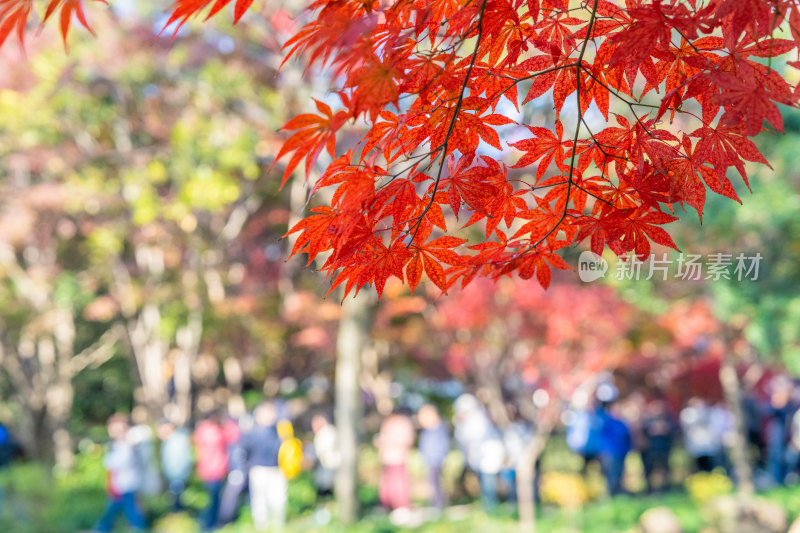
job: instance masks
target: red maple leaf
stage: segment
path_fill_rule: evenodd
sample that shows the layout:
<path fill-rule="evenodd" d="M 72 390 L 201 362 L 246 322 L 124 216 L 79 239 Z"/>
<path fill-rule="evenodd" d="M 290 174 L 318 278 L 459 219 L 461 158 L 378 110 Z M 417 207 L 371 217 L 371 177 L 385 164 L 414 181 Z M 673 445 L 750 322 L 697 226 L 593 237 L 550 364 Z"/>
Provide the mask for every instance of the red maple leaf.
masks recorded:
<path fill-rule="evenodd" d="M 308 177 L 311 167 L 323 149 L 326 148 L 331 157 L 335 157 L 336 133 L 349 118 L 348 112 L 339 111 L 334 114 L 329 106 L 323 102 L 315 100 L 316 106 L 322 115 L 310 113 L 298 115 L 285 124 L 281 129 L 286 130 L 301 130 L 294 134 L 286 141 L 277 155 L 275 161 L 292 151 L 295 152 L 286 166 L 281 186 L 283 186 L 291 173 L 305 156 L 306 161 L 305 168 L 306 177 Z"/>
<path fill-rule="evenodd" d="M 470 168 L 474 158 L 474 152 L 469 152 L 457 161 L 453 155 L 448 160 L 447 165 L 450 176 L 439 181 L 438 189 L 446 193 L 446 202 L 451 208 L 454 214 L 458 216 L 462 202 L 466 204 L 471 210 L 486 214 L 490 205 L 492 204 L 498 193 L 497 187 L 490 182 L 488 178 L 490 174 L 485 172 L 479 167 Z M 432 185 L 430 191 L 431 193 L 436 185 Z"/>
<path fill-rule="evenodd" d="M 413 256 L 406 266 L 406 277 L 413 294 L 420 281 L 424 269 L 428 277 L 442 292 L 446 293 L 449 286 L 442 263 L 455 266 L 460 265 L 465 262 L 462 256 L 451 249 L 461 246 L 467 240 L 449 236 L 443 236 L 419 245 L 415 245 L 412 249 Z M 426 237 L 421 237 L 420 241 L 424 242 Z"/>
<path fill-rule="evenodd" d="M 529 131 L 533 134 L 533 138 L 522 140 L 509 145 L 525 153 L 512 168 L 521 168 L 529 166 L 538 161 L 536 176 L 536 181 L 540 181 L 554 161 L 562 172 L 565 168 L 563 163 L 566 143 L 562 142 L 563 128 L 560 122 L 556 122 L 555 134 L 546 128 L 528 126 Z"/>
<path fill-rule="evenodd" d="M 16 30 L 20 45 L 24 43 L 24 35 L 27 23 L 32 10 L 33 0 L 0 0 L 0 47 L 4 43 L 12 31 Z"/>
<path fill-rule="evenodd" d="M 43 22 L 46 22 L 60 6 L 60 29 L 65 48 L 67 48 L 67 38 L 73 14 L 81 25 L 94 35 L 94 31 L 90 28 L 83 9 L 83 4 L 82 0 L 51 0 L 47 7 L 44 17 Z M 95 0 L 104 3 L 108 4 L 106 0 Z"/>
<path fill-rule="evenodd" d="M 645 208 L 628 210 L 621 210 L 610 217 L 609 223 L 610 233 L 607 241 L 609 246 L 619 257 L 633 251 L 638 258 L 643 259 L 650 255 L 650 241 L 678 250 L 674 242 L 667 232 L 659 226 L 675 221 L 677 217 L 658 211 L 649 210 Z"/>
<path fill-rule="evenodd" d="M 178 21 L 174 34 L 190 19 L 198 14 L 209 6 L 212 6 L 205 18 L 207 20 L 215 15 L 231 2 L 231 0 L 175 0 L 173 11 L 164 27 L 166 28 Z M 234 11 L 234 23 L 237 23 L 253 3 L 254 0 L 236 0 Z"/>

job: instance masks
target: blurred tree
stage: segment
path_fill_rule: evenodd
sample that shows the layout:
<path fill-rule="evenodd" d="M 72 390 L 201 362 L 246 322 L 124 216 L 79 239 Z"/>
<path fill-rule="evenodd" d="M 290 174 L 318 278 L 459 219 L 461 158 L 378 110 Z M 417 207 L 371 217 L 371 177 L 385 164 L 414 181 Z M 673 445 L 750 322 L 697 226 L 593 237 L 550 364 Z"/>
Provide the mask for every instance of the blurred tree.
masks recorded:
<path fill-rule="evenodd" d="M 485 402 L 494 421 L 503 428 L 513 423 L 515 414 L 507 409 L 511 404 L 533 428 L 533 435 L 516 465 L 520 518 L 525 527 L 532 528 L 536 522 L 533 496 L 534 466 L 562 412 L 568 406 L 575 391 L 600 373 L 619 367 L 634 350 L 631 340 L 637 322 L 633 307 L 619 299 L 611 288 L 599 286 L 579 286 L 556 283 L 546 292 L 537 285 L 520 280 L 504 279 L 496 283 L 479 278 L 463 290 L 455 291 L 437 304 L 435 313 L 430 321 L 431 336 L 438 339 L 440 348 L 446 354 L 445 363 L 455 375 L 461 375 L 473 382 L 480 399 Z"/>
<path fill-rule="evenodd" d="M 800 115 L 795 111 L 789 111 L 784 118 L 788 135 L 778 139 L 763 137 L 759 139 L 762 150 L 773 163 L 773 169 L 760 169 L 752 185 L 752 195 L 742 186 L 738 192 L 743 201 L 741 206 L 728 205 L 717 198 L 709 198 L 710 214 L 703 219 L 704 233 L 711 239 L 697 240 L 697 224 L 685 220 L 679 229 L 678 240 L 689 252 L 706 256 L 719 253 L 726 255 L 734 266 L 739 255 L 759 258 L 757 274 L 743 278 L 732 269 L 729 276 L 702 282 L 701 289 L 712 304 L 714 313 L 723 324 L 716 337 L 724 339 L 725 347 L 721 355 L 720 381 L 736 418 L 739 431 L 732 452 L 740 490 L 752 491 L 752 482 L 745 441 L 745 423 L 741 408 L 743 394 L 752 392 L 745 389 L 735 368 L 744 366 L 754 368 L 775 365 L 785 368 L 796 375 L 800 372 L 800 301 L 795 293 L 800 280 L 800 221 L 797 216 L 797 207 L 800 203 L 800 176 L 797 172 L 799 156 L 795 147 L 800 127 Z M 759 379 L 749 379 L 749 386 L 756 384 Z"/>
<path fill-rule="evenodd" d="M 362 294 L 344 302 L 342 318 L 339 327 L 337 342 L 336 379 L 335 395 L 336 399 L 335 416 L 341 460 L 335 479 L 335 491 L 341 519 L 346 523 L 353 523 L 358 517 L 357 483 L 358 479 L 358 454 L 360 438 L 360 428 L 364 410 L 360 384 L 362 363 L 362 358 L 369 342 L 371 325 L 371 318 L 374 305 L 369 294 Z"/>
<path fill-rule="evenodd" d="M 47 458 L 54 457 L 58 466 L 68 469 L 72 464 L 72 441 L 67 427 L 74 399 L 72 379 L 87 367 L 102 364 L 115 354 L 115 342 L 120 338 L 120 329 L 112 327 L 98 329 L 88 327 L 80 315 L 95 295 L 97 287 L 85 253 L 87 236 L 82 230 L 86 215 L 70 209 L 70 200 L 75 198 L 76 190 L 59 184 L 37 183 L 36 169 L 24 157 L 16 156 L 11 167 L 11 174 L 3 185 L 0 203 L 0 325 L 0 363 L 3 379 L 0 383 L 1 396 L 13 398 L 18 437 L 26 452 L 32 457 Z"/>
<path fill-rule="evenodd" d="M 718 252 L 729 253 L 734 259 L 739 252 L 751 255 L 760 254 L 761 258 L 757 281 L 739 280 L 735 275 L 708 284 L 709 294 L 713 296 L 715 312 L 725 321 L 742 322 L 744 335 L 760 357 L 766 361 L 779 362 L 796 374 L 800 373 L 800 303 L 796 293 L 800 277 L 800 220 L 797 216 L 797 208 L 800 203 L 800 175 L 797 171 L 800 159 L 796 146 L 800 127 L 800 114 L 793 112 L 786 116 L 787 136 L 776 139 L 762 138 L 763 150 L 772 158 L 774 170 L 758 170 L 758 180 L 752 184 L 753 195 L 742 192 L 743 205 L 730 207 L 721 201 L 713 216 L 704 220 L 704 225 L 712 237 L 713 245 L 697 243 L 687 231 L 687 243 L 692 249 L 707 253 Z"/>
<path fill-rule="evenodd" d="M 268 55 L 249 53 L 248 39 L 262 39 L 258 28 L 236 42 L 210 27 L 206 32 L 174 48 L 167 38 L 153 44 L 130 43 L 113 33 L 104 33 L 102 50 L 77 49 L 83 60 L 78 68 L 59 52 L 29 52 L 35 84 L 0 90 L 4 123 L 2 138 L 3 219 L 4 237 L 2 277 L 10 314 L 6 319 L 5 368 L 13 393 L 31 395 L 23 378 L 52 397 L 57 406 L 48 408 L 42 399 L 16 403 L 60 420 L 40 423 L 39 437 L 55 424 L 61 426 L 70 410 L 73 371 L 94 363 L 87 353 L 76 358 L 74 349 L 87 343 L 75 337 L 75 320 L 90 321 L 84 329 L 105 347 L 123 338 L 130 349 L 141 386 L 138 398 L 156 417 L 171 403 L 179 418 L 187 419 L 192 407 L 193 372 L 212 366 L 192 365 L 202 350 L 214 355 L 218 347 L 202 340 L 205 328 L 224 329 L 231 320 L 247 327 L 239 333 L 259 335 L 229 310 L 248 298 L 270 297 L 268 288 L 276 283 L 278 269 L 261 269 L 256 277 L 249 274 L 260 254 L 266 263 L 276 263 L 280 254 L 272 251 L 286 227 L 285 210 L 266 209 L 280 197 L 276 183 L 267 179 L 265 155 L 269 153 L 270 134 L 283 118 L 272 111 L 281 98 L 273 87 L 274 72 Z M 37 366 L 28 365 L 11 377 L 13 360 L 41 353 Z M 251 232 L 245 247 L 237 237 L 258 217 L 259 232 Z M 244 355 L 262 357 L 268 347 L 253 341 Z M 42 367 L 50 352 L 56 355 L 53 372 Z M 150 32 L 149 22 L 131 27 L 133 32 Z M 242 341 L 222 351 L 235 354 Z M 30 437 L 31 448 L 43 439 Z M 62 431 L 52 433 L 66 444 Z M 113 60 L 125 56 L 124 66 Z M 221 335 L 222 341 L 238 341 Z"/>

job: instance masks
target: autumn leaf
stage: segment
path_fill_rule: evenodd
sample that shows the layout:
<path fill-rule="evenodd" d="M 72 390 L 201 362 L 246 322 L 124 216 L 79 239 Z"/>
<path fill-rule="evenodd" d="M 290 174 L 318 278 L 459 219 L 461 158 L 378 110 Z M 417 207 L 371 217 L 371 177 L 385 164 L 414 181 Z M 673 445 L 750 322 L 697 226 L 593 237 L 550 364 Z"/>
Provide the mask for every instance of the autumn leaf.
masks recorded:
<path fill-rule="evenodd" d="M 16 31 L 21 46 L 24 41 L 24 35 L 29 17 L 32 9 L 33 0 L 5 0 L 0 2 L 0 47 L 4 43 L 12 31 Z"/>
<path fill-rule="evenodd" d="M 69 32 L 71 21 L 74 14 L 78 22 L 94 36 L 94 31 L 90 28 L 83 9 L 83 0 L 51 0 L 48 5 L 42 22 L 46 22 L 55 12 L 60 6 L 60 29 L 65 48 L 67 48 L 67 36 Z M 103 3 L 107 4 L 107 0 L 95 0 Z"/>
<path fill-rule="evenodd" d="M 406 268 L 406 274 L 410 289 L 413 293 L 420 281 L 423 270 L 431 281 L 443 292 L 447 292 L 448 286 L 447 280 L 442 263 L 449 265 L 459 265 L 464 263 L 464 258 L 451 249 L 461 246 L 467 240 L 448 236 L 443 236 L 434 239 L 424 244 L 416 244 L 413 248 L 414 253 Z"/>
<path fill-rule="evenodd" d="M 536 174 L 536 181 L 540 181 L 554 161 L 561 171 L 565 168 L 563 164 L 565 153 L 564 145 L 562 141 L 563 129 L 560 122 L 557 122 L 555 134 L 546 128 L 528 126 L 528 129 L 534 137 L 509 144 L 513 147 L 525 153 L 512 168 L 523 168 L 538 162 Z"/>
<path fill-rule="evenodd" d="M 677 250 L 677 246 L 667 232 L 659 226 L 675 221 L 677 217 L 662 212 L 642 208 L 633 210 L 622 210 L 614 215 L 614 223 L 609 242 L 610 248 L 619 256 L 623 256 L 632 250 L 638 258 L 643 259 L 650 255 L 651 241 L 661 245 Z"/>
<path fill-rule="evenodd" d="M 211 8 L 204 19 L 207 20 L 214 16 L 231 2 L 231 0 L 176 0 L 173 11 L 165 25 L 165 29 L 174 23 L 178 22 L 174 33 L 177 34 L 177 31 L 190 19 L 197 15 L 211 5 Z M 236 0 L 234 11 L 234 23 L 237 23 L 245 13 L 252 5 L 254 0 Z"/>
<path fill-rule="evenodd" d="M 285 184 L 292 172 L 304 157 L 306 159 L 305 174 L 308 178 L 311 167 L 323 149 L 327 149 L 331 157 L 335 157 L 336 133 L 350 116 L 344 111 L 338 111 L 334 114 L 329 106 L 323 102 L 315 100 L 316 106 L 321 115 L 310 113 L 298 115 L 285 124 L 281 129 L 286 130 L 300 130 L 291 136 L 283 145 L 275 158 L 275 162 L 291 151 L 295 152 L 286 166 L 281 186 Z"/>

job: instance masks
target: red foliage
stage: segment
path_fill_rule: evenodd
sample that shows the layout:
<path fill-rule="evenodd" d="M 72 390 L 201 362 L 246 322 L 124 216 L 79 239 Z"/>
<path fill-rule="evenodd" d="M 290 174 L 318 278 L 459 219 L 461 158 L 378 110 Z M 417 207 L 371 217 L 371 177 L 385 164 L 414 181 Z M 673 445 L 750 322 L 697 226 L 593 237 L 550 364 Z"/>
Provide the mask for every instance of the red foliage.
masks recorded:
<path fill-rule="evenodd" d="M 693 207 L 702 217 L 707 189 L 739 200 L 726 172 L 734 167 L 747 182 L 743 161 L 767 162 L 749 139 L 766 128 L 783 129 L 778 104 L 797 105 L 797 91 L 763 59 L 797 51 L 800 34 L 790 22 L 800 20 L 800 6 L 787 0 L 627 0 L 623 3 L 603 0 L 518 0 L 365 2 L 352 0 L 318 0 L 309 7 L 315 18 L 287 43 L 290 55 L 304 54 L 310 62 L 326 62 L 341 76 L 339 118 L 368 125 L 364 141 L 328 167 L 323 179 L 341 189 L 350 177 L 329 178 L 346 167 L 349 176 L 359 175 L 346 192 L 363 200 L 346 206 L 335 195 L 329 209 L 326 240 L 307 238 L 293 253 L 333 251 L 323 270 L 349 290 L 374 282 L 380 289 L 388 273 L 416 287 L 424 270 L 444 292 L 459 280 L 465 284 L 477 276 L 495 278 L 517 272 L 548 286 L 551 266 L 566 268 L 556 251 L 587 239 L 596 253 L 608 247 L 618 255 L 648 255 L 652 243 L 676 248 L 664 225 L 676 220 L 676 208 Z M 507 145 L 523 153 L 512 168 L 527 173 L 516 180 L 488 147 L 502 148 L 503 127 L 517 122 L 499 112 L 505 99 L 518 108 L 543 97 L 549 99 L 557 115 L 556 125 L 526 124 L 528 136 Z M 298 147 L 295 133 L 280 155 L 296 150 L 287 172 L 306 156 L 306 171 L 324 146 L 333 149 L 340 123 Z M 486 220 L 482 237 L 445 224 L 446 217 L 467 212 L 467 226 Z M 290 231 L 302 234 L 313 230 L 305 220 Z M 793 40 L 773 38 L 791 26 Z M 447 236 L 446 252 L 425 252 L 440 247 Z"/>
<path fill-rule="evenodd" d="M 34 0 L 0 0 L 0 46 L 4 43 L 12 31 L 16 31 L 17 36 L 21 45 L 23 44 L 26 27 L 33 12 Z M 88 23 L 84 10 L 82 0 L 47 0 L 42 22 L 47 22 L 56 11 L 60 10 L 59 25 L 65 47 L 67 46 L 66 40 L 73 16 L 77 19 L 80 24 L 90 32 L 93 33 Z M 93 0 L 105 4 L 108 0 Z"/>
<path fill-rule="evenodd" d="M 527 385 L 545 382 L 558 383 L 558 392 L 566 397 L 588 377 L 602 371 L 612 370 L 630 355 L 633 349 L 625 338 L 635 326 L 635 310 L 619 299 L 611 288 L 599 286 L 580 286 L 562 283 L 553 285 L 547 292 L 535 284 L 506 279 L 498 283 L 480 278 L 464 289 L 455 289 L 447 298 L 439 300 L 429 321 L 433 334 L 444 336 L 448 366 L 452 361 L 461 371 L 476 374 L 490 372 L 504 373 L 504 377 L 519 375 Z"/>
<path fill-rule="evenodd" d="M 0 46 L 6 40 L 12 31 L 16 31 L 20 43 L 22 43 L 28 19 L 31 13 L 33 0 L 0 0 Z"/>
<path fill-rule="evenodd" d="M 173 11 L 168 21 L 166 26 L 170 26 L 173 22 L 178 22 L 178 28 L 194 16 L 205 9 L 209 6 L 211 7 L 206 16 L 206 20 L 212 17 L 229 4 L 232 0 L 175 0 Z M 234 10 L 234 23 L 238 22 L 253 2 L 253 0 L 236 0 Z"/>

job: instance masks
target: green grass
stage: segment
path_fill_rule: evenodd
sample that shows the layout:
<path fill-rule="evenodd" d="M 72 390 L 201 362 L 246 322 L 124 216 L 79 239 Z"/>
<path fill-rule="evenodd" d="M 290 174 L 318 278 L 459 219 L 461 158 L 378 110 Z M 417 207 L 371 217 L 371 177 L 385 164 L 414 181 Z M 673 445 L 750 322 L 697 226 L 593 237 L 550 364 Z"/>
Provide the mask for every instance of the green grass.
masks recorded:
<path fill-rule="evenodd" d="M 38 463 L 20 463 L 0 471 L 0 484 L 3 488 L 2 510 L 0 514 L 0 532 L 29 533 L 72 533 L 91 529 L 105 506 L 105 473 L 101 465 L 102 449 L 96 447 L 78 456 L 75 469 L 67 474 L 57 475 Z M 364 504 L 365 514 L 357 524 L 349 526 L 340 525 L 335 518 L 335 507 L 330 499 L 318 502 L 310 474 L 304 474 L 290 482 L 287 533 L 315 532 L 324 533 L 397 533 L 414 530 L 426 533 L 473 533 L 518 531 L 515 506 L 505 504 L 488 514 L 476 503 L 452 507 L 439 519 L 427 521 L 414 528 L 395 526 L 387 516 Z M 538 506 L 537 511 L 538 530 L 549 533 L 575 532 L 602 533 L 630 531 L 637 523 L 641 514 L 649 508 L 667 506 L 675 513 L 687 533 L 699 532 L 708 525 L 703 515 L 702 504 L 696 504 L 684 490 L 657 496 L 622 496 L 597 500 L 573 509 L 564 509 L 550 505 Z M 168 502 L 165 497 L 149 497 L 144 503 L 155 533 L 194 533 L 198 531 L 196 516 L 207 503 L 207 497 L 199 483 L 194 479 L 185 495 L 186 513 L 167 515 Z M 781 487 L 761 495 L 785 508 L 791 520 L 800 515 L 800 490 L 796 487 Z M 248 533 L 252 531 L 249 511 L 245 505 L 237 522 L 225 528 L 221 533 Z M 375 487 L 367 485 L 361 489 L 360 496 L 365 504 L 373 504 L 376 497 Z M 125 531 L 121 520 L 117 531 Z"/>

